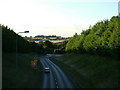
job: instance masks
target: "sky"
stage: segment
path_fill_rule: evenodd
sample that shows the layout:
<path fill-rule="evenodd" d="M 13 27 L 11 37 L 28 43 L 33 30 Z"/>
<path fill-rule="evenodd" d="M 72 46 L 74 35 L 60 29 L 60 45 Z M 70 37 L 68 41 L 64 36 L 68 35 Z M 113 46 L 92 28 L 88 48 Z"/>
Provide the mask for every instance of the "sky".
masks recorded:
<path fill-rule="evenodd" d="M 118 14 L 118 1 L 120 0 L 0 0 L 0 24 L 2 24 L 6 25 L 14 30 L 16 33 L 26 31 L 30 31 L 30 33 L 19 33 L 20 35 L 25 36 L 47 35 L 54 35 L 66 37 L 70 37 L 74 35 L 76 33 L 80 34 L 82 31 L 88 29 L 90 25 L 92 26 L 99 21 L 107 19 L 109 19 L 113 16 L 117 16 Z"/>

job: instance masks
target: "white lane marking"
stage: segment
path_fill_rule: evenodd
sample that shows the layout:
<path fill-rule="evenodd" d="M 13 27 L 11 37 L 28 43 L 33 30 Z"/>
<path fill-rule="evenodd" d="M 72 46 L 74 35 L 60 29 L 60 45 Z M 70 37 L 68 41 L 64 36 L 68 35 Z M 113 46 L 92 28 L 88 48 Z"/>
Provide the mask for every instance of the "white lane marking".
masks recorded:
<path fill-rule="evenodd" d="M 57 82 L 55 82 L 57 88 L 59 88 L 58 85 L 57 81 L 56 80 L 56 78 L 54 79 L 55 81 Z"/>

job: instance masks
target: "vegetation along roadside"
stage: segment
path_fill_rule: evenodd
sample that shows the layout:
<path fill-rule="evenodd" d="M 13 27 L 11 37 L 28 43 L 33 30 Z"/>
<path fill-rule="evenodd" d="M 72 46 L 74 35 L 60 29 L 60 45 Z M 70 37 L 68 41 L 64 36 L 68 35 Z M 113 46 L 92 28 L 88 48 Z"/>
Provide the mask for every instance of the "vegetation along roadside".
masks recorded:
<path fill-rule="evenodd" d="M 36 69 L 32 69 L 31 65 L 31 61 L 34 60 L 34 56 L 36 57 L 37 55 L 33 53 L 21 54 L 19 52 L 18 57 L 18 64 L 16 69 L 16 57 L 15 59 L 16 54 L 14 53 L 3 53 L 2 58 L 3 58 L 2 67 L 2 84 L 3 89 L 6 88 L 39 88 L 40 83 L 42 79 L 42 73 L 41 69 L 42 71 L 41 63 L 38 62 L 38 69 L 34 70 Z"/>
<path fill-rule="evenodd" d="M 79 34 L 75 33 L 70 39 L 66 45 L 65 49 L 66 53 L 63 56 L 50 59 L 52 60 L 65 70 L 72 78 L 75 83 L 76 83 L 77 87 L 92 88 L 118 88 L 119 84 L 118 86 L 119 74 L 118 75 L 119 70 L 119 66 L 118 66 L 120 62 L 119 56 L 120 46 L 120 17 L 118 16 L 113 16 L 109 21 L 108 19 L 101 21 L 98 22 L 94 25 L 89 27 L 89 29 L 85 30 L 82 31 L 81 34 Z"/>
<path fill-rule="evenodd" d="M 111 58 L 98 56 L 83 54 L 76 54 L 73 53 L 69 54 L 64 54 L 63 56 L 51 58 L 49 59 L 51 60 L 60 66 L 71 78 L 77 87 L 78 88 L 117 88 L 118 86 L 118 79 L 119 68 L 118 70 L 119 61 L 114 60 L 114 58 Z"/>

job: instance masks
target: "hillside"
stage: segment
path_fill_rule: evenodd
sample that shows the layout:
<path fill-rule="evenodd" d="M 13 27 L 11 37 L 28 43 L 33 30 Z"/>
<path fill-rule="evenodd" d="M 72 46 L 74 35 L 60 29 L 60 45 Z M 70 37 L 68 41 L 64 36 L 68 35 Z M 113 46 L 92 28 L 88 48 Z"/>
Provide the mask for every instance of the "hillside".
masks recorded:
<path fill-rule="evenodd" d="M 8 88 L 37 88 L 39 87 L 42 75 L 41 73 L 43 72 L 41 70 L 42 68 L 40 63 L 38 63 L 38 67 L 39 66 L 38 70 L 34 70 L 31 66 L 31 61 L 33 61 L 35 56 L 36 58 L 40 57 L 41 53 L 38 54 L 38 51 L 41 51 L 42 47 L 38 46 L 36 47 L 37 44 L 33 42 L 29 42 L 19 35 L 15 33 L 12 29 L 8 28 L 8 26 L 0 25 L 0 28 L 2 28 L 2 87 L 3 89 Z M 36 49 L 40 48 L 39 49 L 39 50 Z"/>
<path fill-rule="evenodd" d="M 52 62 L 53 61 L 61 67 L 71 78 L 74 82 L 78 88 L 117 88 L 118 86 L 118 77 L 119 77 L 118 75 L 119 71 L 118 66 L 120 62 L 117 61 L 113 58 L 104 57 L 91 55 L 83 54 L 76 54 L 72 53 L 70 54 L 64 54 L 63 56 L 55 58 L 51 58 Z"/>
<path fill-rule="evenodd" d="M 16 54 L 14 53 L 3 53 L 2 56 L 2 87 L 3 89 L 10 88 L 38 88 L 40 87 L 40 83 L 42 79 L 41 80 L 42 74 L 42 70 L 41 72 L 42 66 L 41 68 L 41 63 L 38 63 L 39 69 L 40 70 L 36 70 L 32 69 L 31 65 L 31 61 L 35 59 L 33 58 L 38 55 L 35 53 L 18 54 L 18 65 L 16 69 Z"/>
<path fill-rule="evenodd" d="M 118 66 L 120 62 L 119 56 L 120 46 L 120 22 L 119 24 L 120 19 L 118 16 L 114 16 L 109 20 L 105 20 L 97 22 L 95 25 L 89 27 L 89 29 L 85 30 L 82 31 L 81 34 L 79 34 L 75 33 L 70 39 L 66 45 L 65 51 L 68 53 L 60 57 L 50 59 L 52 60 L 62 67 L 65 72 L 67 72 L 69 76 L 70 75 L 77 86 L 77 87 L 90 88 L 117 88 L 118 86 L 118 74 L 119 70 Z"/>

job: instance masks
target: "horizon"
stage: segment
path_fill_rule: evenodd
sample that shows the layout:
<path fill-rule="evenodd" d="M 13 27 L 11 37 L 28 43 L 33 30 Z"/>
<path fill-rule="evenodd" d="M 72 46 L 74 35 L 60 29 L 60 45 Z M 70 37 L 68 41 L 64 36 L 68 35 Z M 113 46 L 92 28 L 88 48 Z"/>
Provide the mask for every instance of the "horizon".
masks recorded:
<path fill-rule="evenodd" d="M 61 36 L 59 35 L 60 36 L 56 35 L 37 35 L 31 37 L 39 36 L 53 36 L 65 38 L 70 38 L 68 37 Z M 23 36 L 26 37 L 30 37 L 32 36 Z"/>
<path fill-rule="evenodd" d="M 84 30 L 88 29 L 90 25 L 92 26 L 98 22 L 99 21 L 107 19 L 109 20 L 112 16 L 117 16 L 118 14 L 118 1 L 116 0 L 105 0 L 107 1 L 100 0 L 102 1 L 98 0 L 96 2 L 92 0 L 87 0 L 83 1 L 75 0 L 76 1 L 70 0 L 71 1 L 66 0 L 62 1 L 58 0 L 59 1 L 51 0 L 44 0 L 46 1 L 38 0 L 27 0 L 23 1 L 23 0 L 18 1 L 14 0 L 8 1 L 10 0 L 5 0 L 0 2 L 0 11 L 4 13 L 0 14 L 0 24 L 2 24 L 6 25 L 12 29 L 17 33 L 17 32 L 26 31 L 30 31 L 30 33 L 26 34 L 18 34 L 22 36 L 27 36 L 46 35 L 53 35 L 65 37 L 70 37 L 74 35 L 75 33 L 79 34 Z"/>

